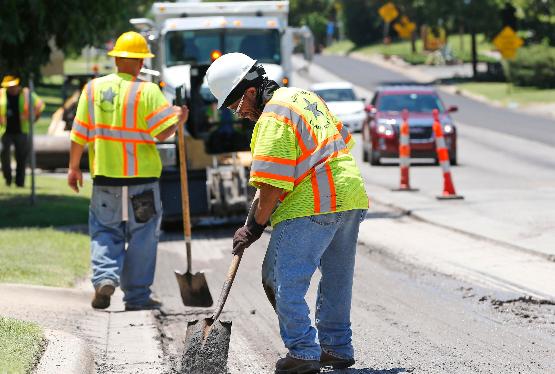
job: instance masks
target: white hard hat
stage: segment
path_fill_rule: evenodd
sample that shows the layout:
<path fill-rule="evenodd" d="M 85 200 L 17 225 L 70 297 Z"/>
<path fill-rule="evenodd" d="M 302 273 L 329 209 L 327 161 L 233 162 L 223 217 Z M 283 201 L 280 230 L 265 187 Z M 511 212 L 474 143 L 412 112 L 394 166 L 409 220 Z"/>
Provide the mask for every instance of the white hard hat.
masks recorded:
<path fill-rule="evenodd" d="M 218 109 L 222 106 L 229 95 L 232 91 L 245 77 L 251 68 L 256 64 L 257 61 L 244 54 L 240 53 L 229 53 L 221 56 L 213 62 L 207 71 L 206 76 L 208 85 L 212 93 L 218 99 Z"/>

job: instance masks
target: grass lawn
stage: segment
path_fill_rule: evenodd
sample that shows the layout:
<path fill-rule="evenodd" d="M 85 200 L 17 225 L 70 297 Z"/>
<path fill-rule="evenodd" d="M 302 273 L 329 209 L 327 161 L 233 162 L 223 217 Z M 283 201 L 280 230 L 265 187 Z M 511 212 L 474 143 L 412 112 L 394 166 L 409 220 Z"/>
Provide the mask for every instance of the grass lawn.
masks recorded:
<path fill-rule="evenodd" d="M 395 55 L 412 64 L 423 64 L 427 58 L 427 53 L 423 52 L 423 43 L 419 38 L 416 42 L 417 53 L 413 54 L 411 50 L 411 41 L 398 41 L 394 42 L 389 45 L 384 45 L 383 43 L 375 44 L 359 47 L 355 47 L 353 43 L 347 40 L 335 43 L 324 50 L 329 53 L 341 53 L 358 52 L 368 55 L 376 54 L 391 55 Z M 455 57 L 466 62 L 471 61 L 470 39 L 470 35 L 463 35 L 463 41 L 464 49 L 461 49 L 460 36 L 454 35 L 449 38 L 449 43 Z M 481 51 L 487 51 L 493 48 L 490 42 L 482 35 L 477 35 L 477 46 L 480 61 L 495 61 L 491 58 L 480 54 Z"/>
<path fill-rule="evenodd" d="M 89 267 L 89 239 L 87 235 L 63 232 L 50 228 L 20 228 L 16 229 L 0 229 L 0 245 L 2 256 L 2 261 L 0 265 L 0 283 L 21 283 L 60 287 L 72 287 L 77 279 L 86 277 Z"/>
<path fill-rule="evenodd" d="M 519 87 L 506 83 L 482 82 L 473 82 L 469 83 L 458 84 L 457 87 L 475 94 L 483 96 L 491 100 L 497 101 L 506 104 L 513 102 L 522 105 L 537 103 L 555 103 L 555 89 L 543 89 L 532 87 Z"/>
<path fill-rule="evenodd" d="M 13 187 L 6 187 L 4 183 L 0 183 L 0 204 L 1 208 L 0 221 L 0 228 L 35 227 L 45 227 L 76 224 L 86 224 L 88 220 L 88 207 L 92 189 L 91 181 L 84 181 L 84 187 L 78 195 L 68 187 L 64 176 L 57 177 L 45 176 L 38 174 L 36 178 L 36 187 L 37 199 L 35 207 L 30 204 L 30 179 L 27 178 L 25 189 Z"/>
<path fill-rule="evenodd" d="M 0 204 L 2 211 L 0 218 L 0 251 L 2 259 L 0 263 L 0 282 L 23 283 L 65 287 L 72 287 L 76 279 L 86 276 L 89 266 L 89 239 L 87 235 L 62 232 L 51 227 L 56 226 L 87 223 L 89 198 L 91 193 L 91 182 L 85 183 L 85 188 L 77 195 L 67 187 L 65 178 L 59 178 L 38 175 L 36 180 L 37 186 L 37 204 L 31 207 L 28 188 L 23 189 L 0 187 Z M 30 185 L 28 180 L 26 186 Z"/>
<path fill-rule="evenodd" d="M 44 339 L 43 332 L 39 326 L 33 323 L 26 322 L 0 316 L 0 373 L 18 373 L 30 373 L 41 356 L 44 343 Z"/>

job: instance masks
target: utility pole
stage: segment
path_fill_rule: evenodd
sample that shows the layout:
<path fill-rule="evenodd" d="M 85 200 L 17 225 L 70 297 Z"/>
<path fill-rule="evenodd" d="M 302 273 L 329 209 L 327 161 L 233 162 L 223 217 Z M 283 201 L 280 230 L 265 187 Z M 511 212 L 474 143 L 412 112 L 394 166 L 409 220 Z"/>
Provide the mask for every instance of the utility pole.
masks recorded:
<path fill-rule="evenodd" d="M 29 80 L 29 90 L 28 94 L 29 112 L 29 142 L 31 174 L 31 205 L 35 205 L 36 201 L 35 184 L 35 174 L 36 160 L 35 155 L 33 137 L 34 139 L 34 116 L 35 118 L 34 110 L 34 106 L 33 97 L 34 87 L 33 76 L 31 73 Z"/>

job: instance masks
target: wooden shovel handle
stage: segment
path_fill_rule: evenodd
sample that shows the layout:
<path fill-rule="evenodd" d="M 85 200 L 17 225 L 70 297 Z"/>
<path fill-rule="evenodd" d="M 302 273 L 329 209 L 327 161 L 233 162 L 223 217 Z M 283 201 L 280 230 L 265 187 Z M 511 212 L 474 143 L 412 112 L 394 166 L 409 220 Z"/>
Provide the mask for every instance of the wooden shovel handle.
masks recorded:
<path fill-rule="evenodd" d="M 229 294 L 232 285 L 234 280 L 240 263 L 243 255 L 243 251 L 239 251 L 241 252 L 235 255 L 234 255 L 233 259 L 229 268 L 226 281 L 225 281 L 223 286 L 220 295 L 217 308 L 212 318 L 214 321 L 218 319 L 222 311 Z"/>
<path fill-rule="evenodd" d="M 187 163 L 185 147 L 184 127 L 178 125 L 178 145 L 180 169 L 181 191 L 182 211 L 187 257 L 187 273 L 191 273 L 191 227 L 189 201 L 188 185 L 187 172 Z M 179 86 L 176 90 L 176 105 L 180 106 L 183 105 Z"/>

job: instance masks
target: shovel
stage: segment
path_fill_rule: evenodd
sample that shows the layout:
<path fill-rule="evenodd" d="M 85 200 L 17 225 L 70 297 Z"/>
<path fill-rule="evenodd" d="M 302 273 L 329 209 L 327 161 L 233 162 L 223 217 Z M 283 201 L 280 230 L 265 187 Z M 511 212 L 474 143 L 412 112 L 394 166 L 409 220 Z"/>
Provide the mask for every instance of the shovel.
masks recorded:
<path fill-rule="evenodd" d="M 175 270 L 175 274 L 180 290 L 182 301 L 185 306 L 200 307 L 209 307 L 213 305 L 213 302 L 204 273 L 198 272 L 194 274 L 191 273 L 192 258 L 191 251 L 191 227 L 189 205 L 189 199 L 187 175 L 187 170 L 184 133 L 183 126 L 178 126 L 178 142 L 180 166 L 181 189 L 182 207 L 183 220 L 187 258 L 187 269 L 185 273 Z M 176 89 L 176 105 L 181 106 L 183 102 L 181 94 L 181 86 Z"/>
<path fill-rule="evenodd" d="M 228 296 L 242 257 L 243 250 L 234 255 L 225 281 L 220 294 L 216 310 L 211 318 L 207 318 L 201 321 L 197 320 L 188 323 L 185 340 L 185 347 L 182 362 L 182 373 L 187 374 L 192 374 L 227 373 L 227 363 L 232 321 L 218 321 Z M 254 219 L 255 208 L 258 204 L 258 193 L 254 199 L 246 221 Z"/>

